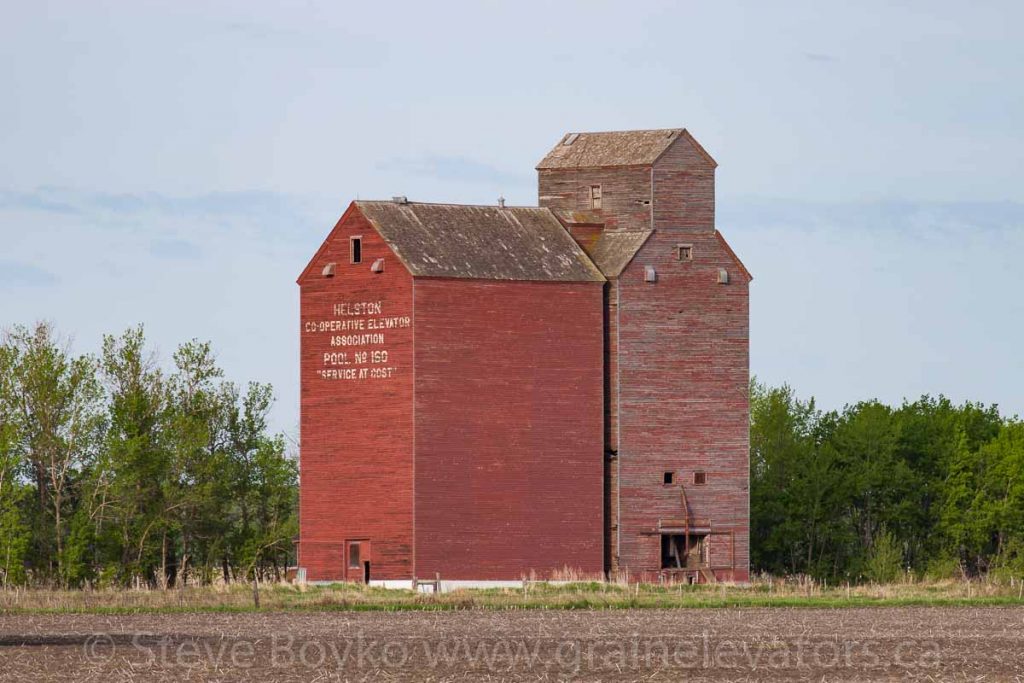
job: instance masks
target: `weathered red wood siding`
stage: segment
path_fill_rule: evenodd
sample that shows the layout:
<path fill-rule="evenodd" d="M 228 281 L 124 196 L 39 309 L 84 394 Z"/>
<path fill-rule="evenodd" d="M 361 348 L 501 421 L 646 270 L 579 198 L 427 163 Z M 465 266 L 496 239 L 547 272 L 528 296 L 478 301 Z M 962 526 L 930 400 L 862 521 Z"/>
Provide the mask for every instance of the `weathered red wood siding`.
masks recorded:
<path fill-rule="evenodd" d="M 676 140 L 656 161 L 652 171 L 653 193 L 653 226 L 656 230 L 689 231 L 713 231 L 715 227 L 715 164 L 697 146 L 684 136 Z"/>
<path fill-rule="evenodd" d="M 649 167 L 539 169 L 539 204 L 553 209 L 590 210 L 589 186 L 602 184 L 602 215 L 607 229 L 656 229 L 653 235 L 617 280 L 610 280 L 605 304 L 606 388 L 605 438 L 607 454 L 605 499 L 607 567 L 613 571 L 627 570 L 635 577 L 661 569 L 659 520 L 683 518 L 680 485 L 685 485 L 693 518 L 710 519 L 715 531 L 733 531 L 734 542 L 726 535 L 714 535 L 709 542 L 712 566 L 735 565 L 735 571 L 717 571 L 722 578 L 747 579 L 749 556 L 748 484 L 749 480 L 749 318 L 748 277 L 715 232 L 715 164 L 696 143 L 683 134 Z M 676 256 L 678 244 L 692 244 L 694 260 L 682 263 Z M 644 282 L 644 266 L 655 266 L 657 283 Z M 707 472 L 706 485 L 693 486 L 694 471 Z M 720 267 L 730 274 L 730 284 L 717 284 Z M 674 485 L 663 486 L 663 474 L 674 472 Z"/>
<path fill-rule="evenodd" d="M 717 235 L 709 231 L 691 232 L 661 228 L 651 237 L 619 279 L 619 481 L 621 501 L 619 529 L 621 567 L 634 572 L 660 568 L 660 540 L 655 534 L 659 519 L 679 519 L 683 516 L 679 484 L 685 485 L 693 518 L 710 518 L 714 530 L 735 532 L 735 572 L 718 572 L 722 578 L 748 578 L 749 377 L 748 280 Z M 710 565 L 730 565 L 733 551 L 727 536 L 713 536 L 710 541 Z M 693 244 L 693 261 L 678 261 L 675 248 L 678 243 Z M 644 282 L 644 265 L 657 269 L 657 283 Z M 692 484 L 695 470 L 708 473 L 704 487 Z M 663 486 L 663 472 L 675 472 L 675 485 Z M 730 274 L 730 284 L 717 284 L 720 267 Z"/>
<path fill-rule="evenodd" d="M 416 544 L 418 576 L 457 579 L 518 579 L 532 571 L 544 578 L 565 567 L 593 575 L 602 571 L 603 405 L 602 284 L 487 281 L 418 278 L 415 283 L 416 336 L 415 351 Z"/>
<path fill-rule="evenodd" d="M 652 191 L 650 166 L 636 167 L 561 169 L 542 169 L 538 170 L 539 196 L 539 206 L 552 209 L 583 210 L 593 213 L 604 218 L 606 230 L 643 230 L 651 228 Z M 601 210 L 591 209 L 590 189 L 592 185 L 600 185 L 602 190 Z"/>
<path fill-rule="evenodd" d="M 412 278 L 357 208 L 349 207 L 301 280 L 301 338 L 300 535 L 299 564 L 307 569 L 308 580 L 345 579 L 344 541 L 360 539 L 370 541 L 369 556 L 364 546 L 361 559 L 371 561 L 371 579 L 411 578 L 413 570 L 413 408 Z M 410 326 L 383 330 L 384 343 L 331 346 L 331 337 L 372 333 L 370 320 L 409 316 Z M 387 351 L 387 362 L 355 363 L 352 355 L 348 365 L 325 364 L 324 353 Z M 391 378 L 324 379 L 321 370 L 367 370 L 367 375 L 380 374 L 383 368 L 393 368 Z M 322 321 L 363 320 L 364 329 L 326 332 L 315 329 Z M 381 302 L 381 313 L 358 314 L 358 308 L 334 312 L 335 305 Z M 362 263 L 350 264 L 349 237 L 362 236 Z M 384 273 L 372 273 L 369 268 L 376 258 L 385 258 Z M 335 262 L 335 277 L 322 277 L 323 266 Z"/>
<path fill-rule="evenodd" d="M 621 521 L 624 563 L 637 567 L 660 567 L 660 547 L 651 548 L 650 538 L 637 536 L 663 518 L 677 518 L 682 508 L 678 485 L 662 486 L 663 472 L 673 470 L 677 482 L 685 486 L 693 518 L 710 520 L 714 531 L 731 531 L 733 536 L 710 536 L 709 562 L 714 568 L 734 564 L 734 572 L 716 571 L 722 578 L 747 580 L 749 570 L 749 278 L 715 230 L 715 164 L 697 144 L 683 135 L 655 163 L 652 172 L 655 233 L 622 276 L 622 372 L 629 377 L 630 386 L 621 392 L 624 452 L 620 468 L 624 498 L 632 492 L 648 497 L 645 505 L 629 506 Z M 693 261 L 679 261 L 677 249 L 679 244 L 692 244 Z M 643 283 L 643 265 L 656 266 L 658 283 Z M 708 483 L 696 487 L 693 482 L 694 471 L 705 471 Z M 729 284 L 717 283 L 720 268 L 729 273 Z M 629 455 L 647 453 L 643 459 Z"/>
<path fill-rule="evenodd" d="M 605 383 L 605 435 L 605 570 L 611 572 L 618 571 L 618 555 L 617 538 L 619 526 L 618 517 L 620 503 L 618 481 L 618 462 L 617 457 L 619 437 L 618 407 L 619 389 L 618 302 L 619 292 L 617 279 L 610 279 L 605 289 L 604 333 L 605 361 L 604 375 Z"/>

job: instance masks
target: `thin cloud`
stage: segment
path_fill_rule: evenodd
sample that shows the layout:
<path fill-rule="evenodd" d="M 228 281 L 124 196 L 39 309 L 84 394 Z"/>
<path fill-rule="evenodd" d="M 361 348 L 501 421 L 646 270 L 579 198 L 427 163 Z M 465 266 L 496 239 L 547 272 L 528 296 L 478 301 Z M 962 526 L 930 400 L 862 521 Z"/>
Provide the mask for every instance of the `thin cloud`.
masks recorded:
<path fill-rule="evenodd" d="M 159 240 L 153 240 L 150 244 L 150 253 L 155 257 L 163 259 L 180 260 L 197 260 L 203 255 L 198 246 L 185 240 L 177 239 L 161 239 Z"/>
<path fill-rule="evenodd" d="M 917 230 L 931 232 L 969 227 L 974 230 L 992 232 L 1024 229 L 1024 203 L 1012 202 L 922 202 L 894 200 L 869 202 L 818 202 L 776 199 L 755 199 L 734 198 L 720 200 L 717 212 L 722 226 L 756 224 L 806 230 L 824 228 L 852 231 L 863 234 L 881 231 L 896 231 L 904 233 Z"/>
<path fill-rule="evenodd" d="M 806 60 L 821 63 L 833 63 L 838 62 L 838 59 L 832 55 L 823 53 L 805 52 L 802 54 Z"/>
<path fill-rule="evenodd" d="M 328 35 L 306 28 L 288 27 L 283 25 L 245 19 L 214 22 L 209 26 L 215 36 L 235 39 L 240 42 L 257 43 L 262 50 L 271 49 L 291 53 L 298 51 L 306 53 L 322 64 L 351 68 L 365 68 L 381 66 L 386 60 L 390 46 L 372 35 L 364 35 L 336 27 Z"/>
<path fill-rule="evenodd" d="M 788 382 L 830 409 L 858 400 L 875 397 L 891 403 L 925 394 L 943 393 L 956 401 L 973 400 L 998 403 L 1011 414 L 1021 412 L 1021 373 L 1009 359 L 1016 358 L 1024 311 L 1020 298 L 1004 294 L 1024 290 L 1016 255 L 1024 252 L 1024 204 L 1005 202 L 804 202 L 785 200 L 746 200 L 722 199 L 717 217 L 724 234 L 755 277 L 751 290 L 751 370 L 770 384 Z"/>
<path fill-rule="evenodd" d="M 58 283 L 58 278 L 50 272 L 31 264 L 17 261 L 5 260 L 0 260 L 0 287 L 24 286 L 33 287 L 46 287 Z"/>
<path fill-rule="evenodd" d="M 79 212 L 74 206 L 50 195 L 46 191 L 24 192 L 19 192 L 0 190 L 0 209 L 26 210 L 72 214 Z"/>
<path fill-rule="evenodd" d="M 29 192 L 18 192 L 10 190 L 0 190 L 0 209 L 14 209 L 78 214 L 102 211 L 120 214 L 135 214 L 149 212 L 195 215 L 219 215 L 256 214 L 265 215 L 268 211 L 277 214 L 292 210 L 295 203 L 294 198 L 278 193 L 261 191 L 219 192 L 180 196 L 152 192 L 142 193 L 112 193 L 80 191 L 68 188 L 41 187 Z"/>
<path fill-rule="evenodd" d="M 487 163 L 469 158 L 457 156 L 430 155 L 416 158 L 395 158 L 377 165 L 380 170 L 395 171 L 412 175 L 433 177 L 444 181 L 521 185 L 533 183 L 533 176 L 505 171 Z"/>
<path fill-rule="evenodd" d="M 10 230 L 15 221 L 8 217 L 11 213 L 61 216 L 72 221 L 83 230 L 116 230 L 140 234 L 166 222 L 177 225 L 198 243 L 204 242 L 203 231 L 215 230 L 223 234 L 238 230 L 245 234 L 259 233 L 281 240 L 289 239 L 294 230 L 321 223 L 328 219 L 317 218 L 325 209 L 312 199 L 265 191 L 218 192 L 179 196 L 153 192 L 133 193 L 92 192 L 66 188 L 46 187 L 27 192 L 0 191 L 0 231 Z M 175 258 L 183 258 L 184 251 L 171 249 Z M 166 256 L 158 245 L 155 255 Z"/>

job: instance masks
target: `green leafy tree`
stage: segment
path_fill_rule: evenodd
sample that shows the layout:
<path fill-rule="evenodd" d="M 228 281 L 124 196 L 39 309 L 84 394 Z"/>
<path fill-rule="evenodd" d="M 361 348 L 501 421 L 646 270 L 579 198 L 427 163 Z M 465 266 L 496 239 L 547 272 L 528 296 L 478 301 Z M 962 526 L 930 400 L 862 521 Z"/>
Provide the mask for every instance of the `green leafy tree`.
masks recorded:
<path fill-rule="evenodd" d="M 166 582 L 168 559 L 168 526 L 164 483 L 168 480 L 170 465 L 169 435 L 167 429 L 168 400 L 166 382 L 153 357 L 146 349 L 143 328 L 128 329 L 121 337 L 104 336 L 101 369 L 109 400 L 108 406 L 109 422 L 103 455 L 96 464 L 91 482 L 88 517 L 106 551 L 106 560 L 120 579 L 127 582 L 137 577 Z"/>
<path fill-rule="evenodd" d="M 33 328 L 15 327 L 7 336 L 7 345 L 13 358 L 12 371 L 15 404 L 18 408 L 20 446 L 30 469 L 38 497 L 37 521 L 33 533 L 37 570 L 65 583 L 73 569 L 65 565 L 64 545 L 68 531 L 67 527 L 76 505 L 80 482 L 97 456 L 104 428 L 103 394 L 96 377 L 96 361 L 88 356 L 72 357 L 49 323 L 39 323 Z"/>
<path fill-rule="evenodd" d="M 250 383 L 244 396 L 236 397 L 228 411 L 229 455 L 232 464 L 234 512 L 236 521 L 231 552 L 239 565 L 257 567 L 268 561 L 275 574 L 280 574 L 279 557 L 290 547 L 291 539 L 297 532 L 296 511 L 297 469 L 294 462 L 287 457 L 284 440 L 280 436 L 268 437 L 266 419 L 273 402 L 273 392 L 268 384 Z"/>
<path fill-rule="evenodd" d="M 165 586 L 188 580 L 211 581 L 218 569 L 226 581 L 270 570 L 277 576 L 286 564 L 296 529 L 297 471 L 280 435 L 270 435 L 266 422 L 274 398 L 270 385 L 251 383 L 244 393 L 224 379 L 209 343 L 189 342 L 175 350 L 172 373 L 166 375 L 146 346 L 143 328 L 132 328 L 117 336 L 104 336 L 100 358 L 74 356 L 48 323 L 29 328 L 17 327 L 6 334 L 0 350 L 0 582 L 6 585 L 31 579 L 74 586 L 100 582 Z"/>
<path fill-rule="evenodd" d="M 850 405 L 839 413 L 822 413 L 810 402 L 799 401 L 788 387 L 769 388 L 753 382 L 751 392 L 751 495 L 752 563 L 754 568 L 779 573 L 808 573 L 820 578 L 849 579 L 893 575 L 892 567 L 948 572 L 951 565 L 967 573 L 985 572 L 995 567 L 1013 568 L 1024 556 L 1024 503 L 1020 475 L 1024 470 L 1019 422 L 1006 422 L 995 407 L 972 403 L 955 406 L 946 398 L 925 396 L 894 409 L 873 400 Z"/>
<path fill-rule="evenodd" d="M 23 509 L 30 492 L 20 479 L 24 464 L 18 448 L 19 440 L 13 369 L 15 356 L 12 349 L 4 345 L 0 347 L 0 585 L 6 586 L 23 583 L 26 578 L 24 563 L 31 539 L 30 530 Z"/>
<path fill-rule="evenodd" d="M 1013 568 L 1021 566 L 1020 552 L 1024 543 L 1024 423 L 1011 423 L 1004 426 L 996 437 L 979 448 L 977 456 L 979 481 L 973 509 L 973 538 L 978 556 L 978 562 L 985 570 L 997 565 Z"/>

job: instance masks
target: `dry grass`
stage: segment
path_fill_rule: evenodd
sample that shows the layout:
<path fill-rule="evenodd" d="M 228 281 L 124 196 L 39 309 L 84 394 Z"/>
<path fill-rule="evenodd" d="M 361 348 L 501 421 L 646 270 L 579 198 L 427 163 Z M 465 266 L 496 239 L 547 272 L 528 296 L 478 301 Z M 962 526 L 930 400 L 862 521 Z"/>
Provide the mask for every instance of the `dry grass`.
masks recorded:
<path fill-rule="evenodd" d="M 350 584 L 304 586 L 281 583 L 260 588 L 262 610 L 348 610 L 352 611 L 578 609 L 729 607 L 821 607 L 1006 605 L 1024 604 L 1021 582 L 972 581 L 906 582 L 886 585 L 828 586 L 800 577 L 789 579 L 760 578 L 746 586 L 721 584 L 693 586 L 584 581 L 558 585 L 541 582 L 526 582 L 521 589 L 467 589 L 436 595 Z M 123 589 L 68 591 L 33 589 L 0 590 L 0 613 L 53 612 L 135 613 L 140 612 L 250 611 L 254 609 L 251 585 L 239 584 L 179 589 Z"/>

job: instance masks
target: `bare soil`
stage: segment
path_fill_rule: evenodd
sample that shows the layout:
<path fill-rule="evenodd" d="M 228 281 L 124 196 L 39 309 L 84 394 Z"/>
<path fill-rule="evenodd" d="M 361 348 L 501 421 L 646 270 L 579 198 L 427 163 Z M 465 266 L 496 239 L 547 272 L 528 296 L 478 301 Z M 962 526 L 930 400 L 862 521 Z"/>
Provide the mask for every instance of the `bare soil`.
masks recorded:
<path fill-rule="evenodd" d="M 148 681 L 215 680 L 321 681 L 340 680 L 682 680 L 987 680 L 1024 680 L 1024 607 L 948 608 L 904 607 L 828 609 L 708 609 L 576 611 L 291 612 L 106 615 L 82 614 L 0 614 L 0 680 Z"/>

